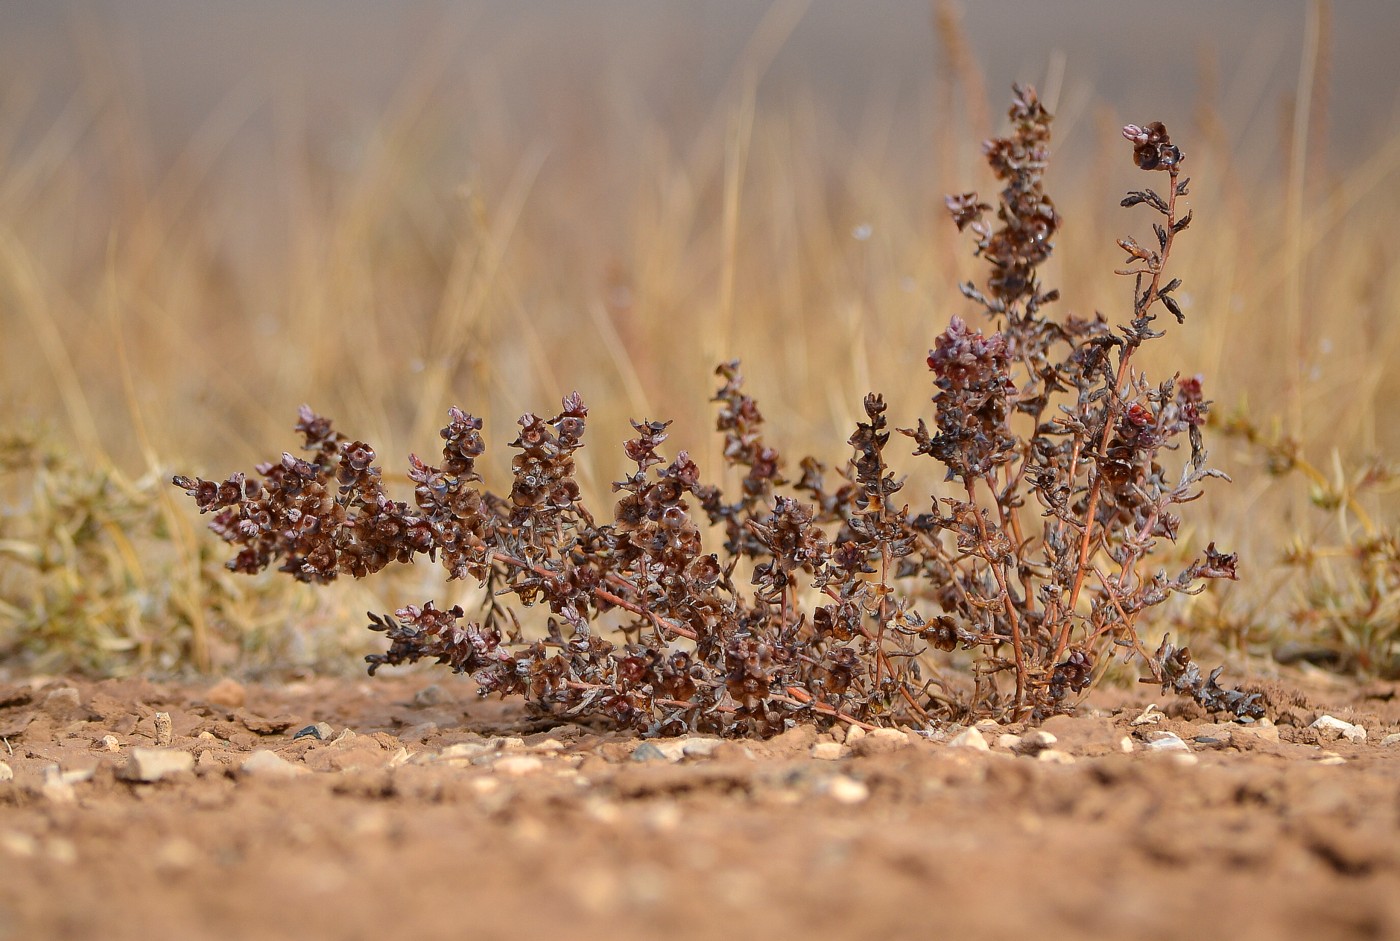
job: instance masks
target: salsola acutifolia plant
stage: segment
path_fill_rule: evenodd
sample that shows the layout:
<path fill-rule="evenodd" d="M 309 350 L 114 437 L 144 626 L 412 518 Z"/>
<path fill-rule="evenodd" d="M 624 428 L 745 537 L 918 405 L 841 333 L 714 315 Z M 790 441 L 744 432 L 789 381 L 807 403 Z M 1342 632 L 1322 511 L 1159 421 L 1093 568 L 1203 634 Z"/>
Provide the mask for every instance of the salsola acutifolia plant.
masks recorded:
<path fill-rule="evenodd" d="M 1132 315 L 1124 325 L 1047 314 L 1058 293 L 1042 288 L 1037 271 L 1051 252 L 1060 217 L 1042 188 L 1052 119 L 1031 88 L 1016 88 L 1010 136 L 986 143 L 987 160 L 1002 186 L 995 212 L 974 193 L 948 197 L 949 210 L 991 269 L 985 284 L 962 286 L 989 323 L 988 334 L 955 316 L 931 349 L 934 420 L 906 431 L 917 452 L 939 462 L 956 489 L 915 509 L 894 499 L 906 486 L 886 464 L 891 433 L 882 396 L 869 394 L 846 461 L 834 470 L 806 457 L 793 478 L 781 454 L 765 438 L 760 408 L 743 390 L 737 361 L 719 366 L 718 417 L 725 459 L 741 476 L 736 494 L 706 483 L 688 454 L 662 455 L 668 422 L 640 420 L 623 449 L 636 470 L 613 485 L 617 503 L 601 521 L 584 505 L 576 479 L 574 453 L 583 445 L 588 409 L 574 392 L 554 417 L 521 416 L 508 495 L 482 490 L 475 468 L 484 451 L 480 420 L 452 408 L 440 465 L 409 457 L 413 504 L 389 497 L 371 446 L 342 436 L 307 407 L 297 423 L 308 456 L 283 458 L 221 482 L 175 477 L 236 552 L 230 568 L 251 573 L 273 564 L 300 581 L 325 582 L 425 556 L 486 589 L 480 611 L 412 605 L 369 619 L 389 647 L 368 657 L 370 670 L 429 658 L 473 677 L 481 693 L 521 697 L 544 714 L 596 718 L 656 735 L 694 731 L 770 736 L 797 722 L 880 724 L 978 716 L 1037 719 L 1070 707 L 1118 650 L 1141 659 L 1156 682 L 1192 695 L 1207 708 L 1257 715 L 1256 697 L 1222 689 L 1165 639 L 1154 655 L 1144 648 L 1139 624 L 1146 611 L 1213 578 L 1234 578 L 1236 559 L 1213 547 L 1175 576 L 1148 568 L 1155 548 L 1179 530 L 1174 507 L 1195 498 L 1208 469 L 1200 431 L 1208 407 L 1199 378 L 1151 383 L 1131 363 L 1139 346 L 1157 338 L 1159 310 L 1184 318 L 1165 270 L 1175 241 L 1192 219 L 1178 208 L 1190 182 L 1179 175 L 1184 157 L 1160 124 L 1124 128 L 1138 168 L 1166 178 L 1165 195 L 1144 187 L 1122 201 L 1157 213 L 1152 244 L 1121 239 L 1133 288 Z M 949 669 L 949 655 L 970 650 L 974 683 L 960 683 Z M 528 638 L 516 609 L 549 609 Z M 706 536 L 724 541 L 707 552 Z"/>

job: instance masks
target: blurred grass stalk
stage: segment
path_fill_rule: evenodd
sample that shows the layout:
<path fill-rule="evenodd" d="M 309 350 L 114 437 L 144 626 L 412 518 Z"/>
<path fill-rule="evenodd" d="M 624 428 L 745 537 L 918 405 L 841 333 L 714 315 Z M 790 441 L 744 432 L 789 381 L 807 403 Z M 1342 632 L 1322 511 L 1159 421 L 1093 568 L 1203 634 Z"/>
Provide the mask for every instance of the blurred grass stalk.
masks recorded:
<path fill-rule="evenodd" d="M 488 60 L 465 87 L 443 87 L 450 38 L 424 53 L 382 116 L 337 135 L 303 112 L 295 89 L 244 83 L 164 165 L 143 122 L 141 96 L 96 42 L 88 42 L 83 91 L 39 127 L 33 87 L 0 90 L 0 319 L 4 319 L 3 392 L 11 439 L 30 442 L 34 459 L 6 464 L 0 577 L 8 624 L 51 550 L 35 541 L 74 535 L 43 501 L 99 492 L 141 518 L 90 507 L 104 576 L 75 561 L 68 577 L 117 594 L 165 586 L 170 604 L 118 617 L 83 595 L 112 637 L 97 644 L 116 660 L 70 653 L 39 661 L 109 670 L 115 662 L 207 669 L 240 660 L 273 637 L 319 605 L 287 587 L 234 588 L 220 577 L 202 521 L 174 506 L 158 482 L 175 466 L 217 477 L 282 441 L 303 400 L 377 447 L 391 475 L 409 450 L 430 454 L 449 403 L 485 416 L 489 446 L 502 448 L 522 411 L 549 411 L 573 387 L 587 393 L 597 430 L 580 466 L 595 506 L 626 461 L 600 442 L 621 441 L 627 418 L 676 418 L 671 441 L 720 474 L 710 405 L 715 361 L 741 355 L 783 453 L 839 460 L 865 391 L 883 391 L 898 424 L 928 411 L 922 356 L 951 313 L 969 313 L 955 286 L 971 272 L 940 206 L 943 191 L 969 178 L 974 142 L 991 131 L 985 85 L 951 2 L 934 4 L 943 54 L 913 115 L 874 99 L 857 134 L 843 129 L 809 96 L 773 102 L 759 94 L 765 71 L 802 15 L 801 1 L 774 5 L 717 100 L 676 121 L 616 84 L 560 96 L 560 109 L 594 103 L 566 139 L 537 139 L 506 111 Z M 1326 169 L 1316 131 L 1325 124 L 1326 5 L 1313 4 L 1291 124 L 1279 132 L 1283 166 L 1250 166 L 1218 106 L 1218 83 L 1204 66 L 1187 164 L 1206 181 L 1191 194 L 1199 231 L 1175 261 L 1195 293 L 1181 298 L 1196 326 L 1170 340 L 1172 361 L 1199 363 L 1218 411 L 1242 407 L 1261 425 L 1276 417 L 1314 453 L 1359 458 L 1400 448 L 1400 425 L 1388 419 L 1400 379 L 1388 366 L 1400 350 L 1400 244 L 1392 235 L 1400 207 L 1400 134 L 1338 175 Z M 1113 268 L 1117 193 L 1131 183 L 1116 125 L 1153 116 L 1108 114 L 1081 88 L 1059 95 L 1058 145 L 1083 159 L 1059 163 L 1052 184 L 1068 223 L 1047 276 L 1080 316 L 1131 303 Z M 1211 494 L 1212 533 L 1259 573 L 1306 527 L 1305 511 L 1253 470 L 1244 452 L 1214 457 L 1239 483 Z M 365 590 L 351 585 L 331 596 L 339 614 L 362 609 Z M 1373 516 L 1395 512 L 1371 494 Z M 62 648 L 56 620 L 46 642 Z M 1237 591 L 1266 590 L 1260 577 Z"/>

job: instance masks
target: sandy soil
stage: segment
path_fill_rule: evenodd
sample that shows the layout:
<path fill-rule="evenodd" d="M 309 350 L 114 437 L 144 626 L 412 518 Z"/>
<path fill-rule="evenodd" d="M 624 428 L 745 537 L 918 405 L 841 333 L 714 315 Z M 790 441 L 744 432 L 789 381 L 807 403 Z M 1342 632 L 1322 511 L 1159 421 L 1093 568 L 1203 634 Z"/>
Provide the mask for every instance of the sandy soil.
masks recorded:
<path fill-rule="evenodd" d="M 0 686 L 0 939 L 41 938 L 576 938 L 915 937 L 1156 938 L 1400 937 L 1400 744 L 1383 744 L 1400 724 L 1397 685 L 1274 696 L 1276 725 L 1218 725 L 1173 705 L 1161 721 L 1135 724 L 1147 700 L 1048 722 L 1053 742 L 1018 729 L 980 729 L 988 750 L 912 733 L 869 734 L 848 742 L 804 728 L 767 743 L 639 739 L 531 721 L 516 707 L 477 700 L 468 683 L 422 674 L 370 681 L 316 679 L 269 686 L 65 680 Z M 1365 728 L 1364 743 L 1308 726 L 1324 713 Z M 1176 750 L 1148 745 L 1170 731 L 1184 742 Z"/>

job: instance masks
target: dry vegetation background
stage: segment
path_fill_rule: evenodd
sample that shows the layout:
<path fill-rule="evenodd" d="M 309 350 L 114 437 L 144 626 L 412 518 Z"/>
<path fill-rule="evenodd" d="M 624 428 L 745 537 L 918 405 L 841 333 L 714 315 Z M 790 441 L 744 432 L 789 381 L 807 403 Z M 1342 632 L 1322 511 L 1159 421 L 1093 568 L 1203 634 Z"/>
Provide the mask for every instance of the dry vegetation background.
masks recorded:
<path fill-rule="evenodd" d="M 1047 184 L 1067 222 L 1044 280 L 1063 291 L 1062 310 L 1122 318 L 1131 294 L 1111 273 L 1132 220 L 1117 199 L 1138 184 L 1117 127 L 1163 119 L 1188 155 L 1194 234 L 1172 258 L 1188 320 L 1142 364 L 1152 372 L 1201 371 L 1218 412 L 1298 440 L 1324 480 L 1268 474 L 1269 451 L 1214 432 L 1206 441 L 1236 484 L 1213 489 L 1189 520 L 1183 552 L 1212 539 L 1241 553 L 1244 580 L 1178 609 L 1170 628 L 1263 671 L 1288 643 L 1375 649 L 1341 665 L 1389 672 L 1400 602 L 1351 569 L 1347 551 L 1396 516 L 1383 486 L 1344 499 L 1372 457 L 1400 454 L 1395 358 L 1400 352 L 1400 71 L 1386 45 L 1400 25 L 1391 3 L 1180 3 L 1152 14 L 1067 3 L 892 3 L 873 13 L 840 3 L 650 4 L 282 4 L 0 4 L 0 661 L 7 670 L 355 669 L 372 642 L 359 613 L 415 599 L 457 600 L 434 567 L 326 590 L 225 575 L 221 547 L 166 480 L 174 470 L 220 477 L 288 447 L 297 405 L 307 402 L 377 448 L 387 472 L 401 473 L 407 452 L 433 453 L 449 404 L 485 417 L 487 485 L 502 488 L 515 418 L 580 389 L 594 411 L 580 472 L 598 507 L 626 463 L 620 448 L 629 417 L 676 419 L 668 449 L 690 448 L 708 477 L 721 475 L 710 397 L 715 362 L 738 356 L 784 454 L 841 461 L 865 391 L 883 391 L 897 426 L 929 414 L 925 351 L 952 314 L 976 315 L 955 287 L 976 270 L 941 206 L 943 192 L 990 188 L 976 144 L 997 130 L 1011 80 L 1034 80 L 1056 113 L 1059 156 Z M 1327 605 L 1359 586 L 1367 636 L 1345 634 Z M 1279 565 L 1288 547 L 1342 547 L 1307 570 Z M 920 475 L 904 492 L 917 501 L 944 485 Z"/>

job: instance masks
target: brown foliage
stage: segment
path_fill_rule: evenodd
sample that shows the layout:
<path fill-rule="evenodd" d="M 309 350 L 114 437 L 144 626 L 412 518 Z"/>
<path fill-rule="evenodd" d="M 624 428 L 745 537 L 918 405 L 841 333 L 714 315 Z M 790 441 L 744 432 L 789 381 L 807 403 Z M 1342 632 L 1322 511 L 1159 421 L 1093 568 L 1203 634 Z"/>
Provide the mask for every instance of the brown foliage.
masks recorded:
<path fill-rule="evenodd" d="M 1201 579 L 1235 578 L 1235 559 L 1214 549 L 1174 577 L 1146 569 L 1158 541 L 1178 532 L 1173 507 L 1194 499 L 1209 470 L 1199 430 L 1208 407 L 1198 378 L 1152 385 L 1130 365 L 1136 348 L 1155 337 L 1156 306 L 1184 318 L 1163 273 L 1176 235 L 1190 222 L 1176 210 L 1189 182 L 1178 178 L 1183 157 L 1160 124 L 1124 128 L 1139 167 L 1169 174 L 1168 197 L 1146 190 L 1130 193 L 1123 205 L 1146 204 L 1163 216 L 1153 250 L 1123 238 L 1135 284 L 1132 318 L 1115 332 L 1102 318 L 1053 320 L 1044 313 L 1059 293 L 1042 289 L 1036 268 L 1049 257 L 1060 218 L 1042 188 L 1052 118 L 1030 88 L 1016 88 L 1011 135 L 985 144 L 988 163 L 1003 185 L 993 225 L 975 192 L 948 198 L 949 209 L 991 268 L 985 287 L 963 286 L 991 321 L 990 335 L 954 316 L 927 358 L 935 387 L 933 432 L 923 420 L 905 433 L 961 487 L 920 513 L 893 501 L 902 488 L 884 459 L 890 436 L 883 397 L 870 394 L 834 490 L 821 463 L 806 458 L 789 496 L 782 456 L 764 440 L 762 414 L 743 388 L 737 361 L 720 366 L 719 419 L 726 461 L 743 473 L 736 499 L 705 483 L 689 455 L 661 456 L 668 422 L 640 421 L 623 449 L 637 470 L 612 486 L 619 496 L 609 520 L 599 522 L 585 506 L 574 473 L 588 410 L 575 392 L 555 417 L 521 416 L 507 497 L 477 488 L 481 421 L 452 409 L 440 467 L 409 456 L 414 506 L 386 497 L 372 448 L 334 433 L 329 422 L 304 408 L 298 426 L 312 455 L 259 466 L 260 483 L 236 474 L 223 483 L 175 477 L 238 552 L 229 567 L 251 573 L 272 563 L 301 581 L 323 582 L 426 556 L 487 586 L 489 602 L 476 618 L 460 608 L 410 605 L 389 616 L 371 615 L 370 628 L 388 635 L 389 649 L 369 657 L 370 669 L 430 658 L 474 677 L 482 694 L 521 695 L 542 712 L 571 717 L 591 715 L 653 734 L 693 731 L 770 736 L 799 721 L 869 724 L 976 715 L 1037 719 L 1068 708 L 1116 647 L 1143 658 L 1157 681 L 1239 714 L 1256 713 L 1254 698 L 1222 691 L 1165 642 L 1155 658 L 1142 648 L 1138 619 L 1173 593 L 1198 591 Z M 975 689 L 965 697 L 943 676 L 931 654 L 971 649 Z M 501 595 L 549 608 L 542 639 L 526 641 Z M 705 552 L 705 525 L 724 531 L 722 552 Z M 1190 451 L 1174 476 L 1165 465 L 1185 439 Z"/>

